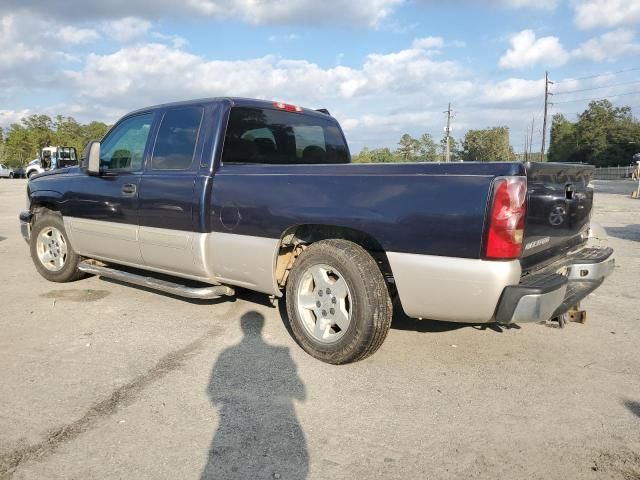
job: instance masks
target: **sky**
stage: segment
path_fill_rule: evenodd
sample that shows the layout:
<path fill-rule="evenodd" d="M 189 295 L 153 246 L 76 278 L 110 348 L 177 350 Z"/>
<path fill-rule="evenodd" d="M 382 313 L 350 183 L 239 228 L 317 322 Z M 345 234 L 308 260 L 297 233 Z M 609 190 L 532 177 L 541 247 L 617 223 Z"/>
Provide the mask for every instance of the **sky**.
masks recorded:
<path fill-rule="evenodd" d="M 541 143 L 545 70 L 553 82 L 550 115 L 560 112 L 574 120 L 591 99 L 607 98 L 616 105 L 629 105 L 640 117 L 640 0 L 149 0 L 119 0 L 92 2 L 85 0 L 2 0 L 0 7 L 0 127 L 6 127 L 28 114 L 69 115 L 83 122 L 98 120 L 112 123 L 127 112 L 144 106 L 178 100 L 218 96 L 242 96 L 281 101 L 310 108 L 326 108 L 341 122 L 353 153 L 364 147 L 395 147 L 401 134 L 430 133 L 437 140 L 443 137 L 448 102 L 453 105 L 453 135 L 460 139 L 468 129 L 507 125 L 515 151 L 522 151 L 525 133 L 534 121 L 534 146 Z"/>

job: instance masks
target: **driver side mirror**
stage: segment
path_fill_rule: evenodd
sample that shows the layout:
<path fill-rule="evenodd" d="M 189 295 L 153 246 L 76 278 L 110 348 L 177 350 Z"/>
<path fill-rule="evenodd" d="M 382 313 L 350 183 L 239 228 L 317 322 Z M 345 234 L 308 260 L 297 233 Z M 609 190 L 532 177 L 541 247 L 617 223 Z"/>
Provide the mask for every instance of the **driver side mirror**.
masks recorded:
<path fill-rule="evenodd" d="M 90 175 L 99 175 L 100 171 L 100 141 L 93 141 L 88 144 L 87 150 L 87 173 Z"/>

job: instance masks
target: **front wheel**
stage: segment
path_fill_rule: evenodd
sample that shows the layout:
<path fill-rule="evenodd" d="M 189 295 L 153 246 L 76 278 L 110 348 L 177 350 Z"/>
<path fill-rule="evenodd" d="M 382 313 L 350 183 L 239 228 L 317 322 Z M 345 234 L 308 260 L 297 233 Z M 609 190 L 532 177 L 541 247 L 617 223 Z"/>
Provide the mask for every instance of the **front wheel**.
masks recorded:
<path fill-rule="evenodd" d="M 287 282 L 286 295 L 287 311 L 292 332 L 296 340 L 305 351 L 316 358 L 328 363 L 343 364 L 361 360 L 373 354 L 383 343 L 391 324 L 393 307 L 385 280 L 375 261 L 368 252 L 358 245 L 345 240 L 336 239 L 317 242 L 308 247 L 296 261 Z"/>
<path fill-rule="evenodd" d="M 69 282 L 77 280 L 85 276 L 77 268 L 81 259 L 73 250 L 68 239 L 61 216 L 53 212 L 46 211 L 37 216 L 36 220 L 31 233 L 30 246 L 31 257 L 38 272 L 46 279 L 53 282 Z"/>

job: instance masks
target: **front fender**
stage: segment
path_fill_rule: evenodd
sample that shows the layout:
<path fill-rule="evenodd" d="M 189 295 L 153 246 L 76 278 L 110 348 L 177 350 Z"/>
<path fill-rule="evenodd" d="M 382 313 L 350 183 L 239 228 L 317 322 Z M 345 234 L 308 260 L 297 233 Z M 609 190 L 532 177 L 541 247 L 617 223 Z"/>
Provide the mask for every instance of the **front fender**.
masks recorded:
<path fill-rule="evenodd" d="M 28 193 L 29 203 L 29 209 L 31 210 L 36 207 L 45 207 L 51 209 L 51 210 L 62 211 L 63 207 L 63 193 L 51 190 L 37 190 Z"/>

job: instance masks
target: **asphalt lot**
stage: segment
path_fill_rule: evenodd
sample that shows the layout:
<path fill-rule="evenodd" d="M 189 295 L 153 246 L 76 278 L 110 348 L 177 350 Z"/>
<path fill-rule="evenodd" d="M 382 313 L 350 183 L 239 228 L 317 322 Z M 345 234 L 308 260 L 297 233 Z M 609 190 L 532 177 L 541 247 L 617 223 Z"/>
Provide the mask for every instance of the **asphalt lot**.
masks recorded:
<path fill-rule="evenodd" d="M 640 200 L 630 200 L 631 182 L 598 181 L 595 220 L 607 229 L 619 263 L 613 276 L 583 304 L 589 315 L 586 325 L 570 324 L 563 330 L 533 323 L 510 329 L 410 320 L 398 314 L 385 344 L 371 359 L 338 368 L 315 361 L 296 346 L 283 324 L 280 309 L 272 307 L 265 296 L 244 292 L 234 301 L 193 302 L 95 278 L 68 284 L 50 284 L 37 274 L 19 232 L 17 214 L 24 206 L 25 180 L 0 181 L 0 479 L 76 478 L 195 479 L 259 478 L 308 479 L 448 478 L 525 479 L 640 479 Z"/>

